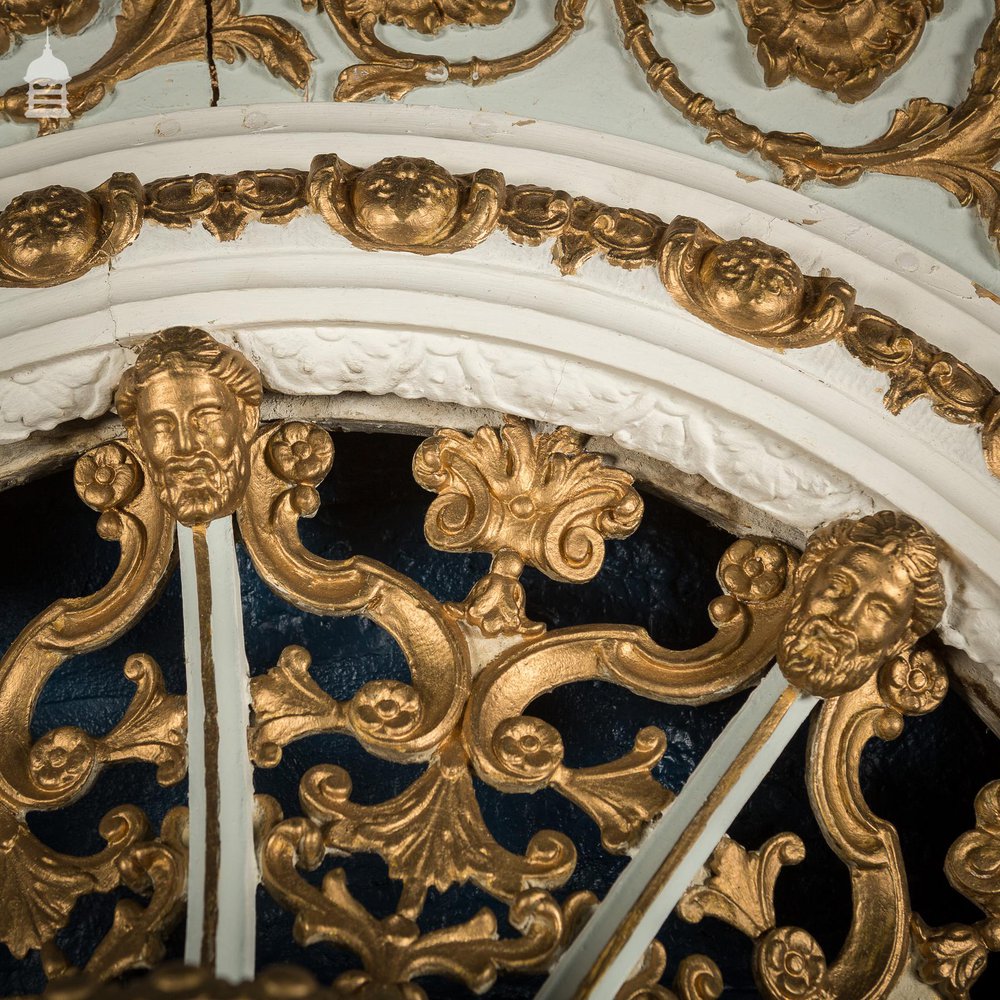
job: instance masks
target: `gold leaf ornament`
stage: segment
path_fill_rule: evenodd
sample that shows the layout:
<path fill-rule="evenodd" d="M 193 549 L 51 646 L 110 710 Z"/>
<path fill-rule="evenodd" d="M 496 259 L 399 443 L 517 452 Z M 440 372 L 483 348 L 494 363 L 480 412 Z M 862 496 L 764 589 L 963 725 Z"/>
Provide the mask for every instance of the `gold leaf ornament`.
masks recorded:
<path fill-rule="evenodd" d="M 93 19 L 99 10 L 101 0 L 5 0 L 0 9 L 0 57 L 12 46 L 19 44 L 25 35 L 35 35 L 52 29 L 63 35 L 73 35 L 83 30 Z"/>
<path fill-rule="evenodd" d="M 0 213 L 0 287 L 48 287 L 71 281 L 108 262 L 137 238 L 143 219 L 143 188 L 134 174 L 117 173 L 91 192 L 55 185 L 16 196 Z"/>
<path fill-rule="evenodd" d="M 544 628 L 524 617 L 524 594 L 518 578 L 527 563 L 553 579 L 578 584 L 594 578 L 603 563 L 605 540 L 628 537 L 639 524 L 644 506 L 627 473 L 607 466 L 599 456 L 584 452 L 584 437 L 566 427 L 535 435 L 520 418 L 506 417 L 499 431 L 485 426 L 471 436 L 452 429 L 442 430 L 421 444 L 413 460 L 414 477 L 421 486 L 438 494 L 425 517 L 425 534 L 430 545 L 445 551 L 493 553 L 494 559 L 488 576 L 474 587 L 464 602 L 451 610 L 488 634 L 539 634 Z"/>
<path fill-rule="evenodd" d="M 733 336 L 771 348 L 798 348 L 813 346 L 839 337 L 845 329 L 853 308 L 855 291 L 840 278 L 805 276 L 786 252 L 749 236 L 726 241 L 694 219 L 679 217 L 668 226 L 660 253 L 659 270 L 662 283 L 679 304 L 703 320 Z"/>
<path fill-rule="evenodd" d="M 467 175 L 454 175 L 429 159 L 402 156 L 390 157 L 364 168 L 354 167 L 335 155 L 315 157 L 311 165 L 307 185 L 309 204 L 335 230 L 359 248 L 367 250 L 398 250 L 421 254 L 450 253 L 476 246 L 496 228 L 503 204 L 505 187 L 501 173 L 486 168 Z"/>
<path fill-rule="evenodd" d="M 835 93 L 840 100 L 853 103 L 873 93 L 883 81 L 909 58 L 919 42 L 928 18 L 942 10 L 943 0 L 896 0 L 890 3 L 871 0 L 739 0 L 739 10 L 747 29 L 749 43 L 757 46 L 757 53 L 768 86 L 777 86 L 791 75 L 815 88 Z"/>
<path fill-rule="evenodd" d="M 709 859 L 705 881 L 688 889 L 678 905 L 677 912 L 686 921 L 695 923 L 707 916 L 713 916 L 735 927 L 752 939 L 760 938 L 775 926 L 774 892 L 776 880 L 783 866 L 799 864 L 805 857 L 804 845 L 799 837 L 790 833 L 783 833 L 771 838 L 757 851 L 749 852 L 729 837 L 724 837 Z"/>

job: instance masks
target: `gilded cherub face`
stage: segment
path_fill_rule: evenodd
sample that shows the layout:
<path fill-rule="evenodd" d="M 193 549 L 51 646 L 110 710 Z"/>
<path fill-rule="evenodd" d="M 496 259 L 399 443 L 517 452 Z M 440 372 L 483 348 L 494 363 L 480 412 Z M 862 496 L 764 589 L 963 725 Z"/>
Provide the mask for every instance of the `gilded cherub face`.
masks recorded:
<path fill-rule="evenodd" d="M 0 266 L 14 272 L 55 274 L 75 269 L 97 244 L 100 235 L 101 213 L 98 203 L 85 192 L 55 185 L 15 198 L 0 215 Z"/>
<path fill-rule="evenodd" d="M 723 243 L 709 250 L 701 264 L 700 274 L 707 299 L 722 320 L 739 329 L 754 332 L 783 326 L 800 314 L 804 295 L 804 281 L 801 271 L 786 253 L 755 239 L 745 237 L 738 240 Z"/>
<path fill-rule="evenodd" d="M 424 245 L 430 243 L 450 226 L 459 212 L 460 190 L 455 178 L 443 168 L 429 160 L 404 156 L 384 159 L 362 171 L 355 180 L 351 194 L 352 206 L 360 226 L 382 242 L 402 246 Z"/>
<path fill-rule="evenodd" d="M 230 389 L 219 379 L 205 373 L 191 372 L 163 372 L 150 379 L 137 395 L 135 426 L 148 469 L 165 507 L 184 525 L 203 523 L 233 512 L 240 498 L 247 480 L 249 439 L 239 404 Z"/>
<path fill-rule="evenodd" d="M 833 553 L 818 566 L 795 601 L 780 644 L 778 661 L 791 683 L 823 697 L 858 688 L 891 655 L 908 632 L 914 608 L 915 582 L 898 558 L 873 546 L 855 543 Z"/>

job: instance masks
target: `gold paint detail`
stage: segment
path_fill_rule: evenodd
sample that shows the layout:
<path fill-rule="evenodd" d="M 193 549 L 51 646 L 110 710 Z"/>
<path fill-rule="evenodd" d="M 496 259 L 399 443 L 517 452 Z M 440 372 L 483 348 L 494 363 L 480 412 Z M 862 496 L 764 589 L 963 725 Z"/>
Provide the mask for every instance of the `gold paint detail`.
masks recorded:
<path fill-rule="evenodd" d="M 100 0 L 49 0 L 45 3 L 40 3 L 36 0 L 6 0 L 0 8 L 0 56 L 23 41 L 23 37 L 40 34 L 50 29 L 62 35 L 74 35 L 85 29 L 99 12 Z"/>
<path fill-rule="evenodd" d="M 356 246 L 366 250 L 402 250 L 421 254 L 454 253 L 477 245 L 496 228 L 505 195 L 503 175 L 487 168 L 468 175 L 454 175 L 431 160 L 403 156 L 389 157 L 365 168 L 355 167 L 335 155 L 316 157 L 312 162 L 307 183 L 308 204 L 337 232 Z"/>
<path fill-rule="evenodd" d="M 832 697 L 858 688 L 888 662 L 890 671 L 884 683 L 887 696 L 903 710 L 912 698 L 912 714 L 935 707 L 947 688 L 943 670 L 927 673 L 935 668 L 933 658 L 926 656 L 923 666 L 906 658 L 914 643 L 938 626 L 946 602 L 935 540 L 919 523 L 906 515 L 885 511 L 855 520 L 843 519 L 816 531 L 809 539 L 796 572 L 796 596 L 778 648 L 778 664 L 789 682 L 819 697 Z"/>
<path fill-rule="evenodd" d="M 709 860 L 707 867 L 708 876 L 704 882 L 687 890 L 677 907 L 678 916 L 694 924 L 707 916 L 713 916 L 735 927 L 753 940 L 761 936 L 776 925 L 773 895 L 776 880 L 783 866 L 798 864 L 805 858 L 803 841 L 794 834 L 782 833 L 771 838 L 757 851 L 748 851 L 727 836 L 722 839 Z"/>
<path fill-rule="evenodd" d="M 789 255 L 780 249 L 748 237 L 725 241 L 695 219 L 678 217 L 668 227 L 659 262 L 661 280 L 674 299 L 688 311 L 730 335 L 772 348 L 798 348 L 812 346 L 837 338 L 845 332 L 854 302 L 854 290 L 839 278 L 804 276 Z"/>
<path fill-rule="evenodd" d="M 303 547 L 296 523 L 318 512 L 318 486 L 331 469 L 335 451 L 326 430 L 292 420 L 263 428 L 253 443 L 250 482 L 238 511 L 241 534 L 255 567 L 267 584 L 291 604 L 318 615 L 364 615 L 388 631 L 407 657 L 411 678 L 369 681 L 346 702 L 331 698 L 313 678 L 308 650 L 289 645 L 272 669 L 252 680 L 251 755 L 260 766 L 275 766 L 287 744 L 313 733 L 349 733 L 375 755 L 400 762 L 428 761 L 426 770 L 402 792 L 377 804 L 353 802 L 350 775 L 336 765 L 316 765 L 300 783 L 301 817 L 282 820 L 274 805 L 262 810 L 262 882 L 277 900 L 295 912 L 297 941 L 338 943 L 356 953 L 364 969 L 337 982 L 358 990 L 397 986 L 432 970 L 480 990 L 489 986 L 501 968 L 542 971 L 549 967 L 590 902 L 573 896 L 560 907 L 548 893 L 566 883 L 576 864 L 576 848 L 562 833 L 537 831 L 522 856 L 499 847 L 482 819 L 472 774 L 503 792 L 529 793 L 549 786 L 594 819 L 606 850 L 627 853 L 674 796 L 651 774 L 666 750 L 665 733 L 652 726 L 637 732 L 632 749 L 614 761 L 576 769 L 565 766 L 562 736 L 549 724 L 523 712 L 539 694 L 578 680 L 603 679 L 655 699 L 700 705 L 751 684 L 770 661 L 791 603 L 795 554 L 780 544 L 753 538 L 734 543 L 719 562 L 722 594 L 709 609 L 719 634 L 700 648 L 682 651 L 663 650 L 640 627 L 598 626 L 564 629 L 538 637 L 516 602 L 505 596 L 518 627 L 492 634 L 509 647 L 472 678 L 472 632 L 455 619 L 468 608 L 447 608 L 390 568 L 360 555 L 337 561 L 320 558 Z M 445 550 L 491 552 L 496 578 L 509 562 L 511 584 L 528 562 L 561 581 L 585 582 L 599 572 L 605 539 L 626 536 L 637 526 L 643 508 L 629 476 L 583 450 L 584 438 L 565 428 L 537 434 L 523 421 L 507 418 L 500 429 L 482 428 L 472 435 L 442 429 L 422 443 L 413 461 L 416 480 L 436 494 L 424 526 L 429 540 Z M 360 852 L 378 854 L 402 888 L 396 914 L 377 921 L 356 902 L 341 871 L 329 872 L 319 890 L 299 875 L 331 857 Z M 469 923 L 422 935 L 416 927 L 429 889 L 441 892 L 469 881 L 510 906 L 510 922 L 525 938 L 494 942 L 495 920 L 481 913 Z M 693 961 L 679 996 L 713 997 L 712 970 Z"/>
<path fill-rule="evenodd" d="M 854 304 L 854 289 L 841 279 L 805 274 L 782 249 L 750 238 L 723 239 L 696 220 L 680 216 L 669 223 L 636 209 L 617 208 L 536 185 L 506 186 L 501 173 L 487 168 L 458 176 L 426 158 L 391 156 L 367 167 L 354 167 L 335 155 L 316 156 L 308 172 L 291 169 L 246 171 L 233 175 L 196 174 L 155 180 L 141 189 L 133 175 L 118 174 L 91 193 L 56 186 L 22 194 L 0 212 L 0 287 L 45 287 L 72 280 L 104 265 L 137 237 L 143 219 L 180 229 L 199 222 L 219 240 L 236 240 L 251 221 L 282 225 L 311 209 L 357 248 L 426 254 L 455 253 L 472 248 L 500 229 L 516 243 L 533 246 L 552 239 L 552 259 L 564 274 L 573 273 L 594 255 L 623 268 L 655 267 L 677 305 L 725 333 L 771 349 L 801 348 L 829 341 L 838 342 L 863 365 L 888 375 L 885 408 L 896 414 L 915 399 L 926 398 L 936 413 L 951 422 L 982 426 L 983 453 L 989 471 L 1000 478 L 1000 395 L 983 375 L 882 314 Z M 503 572 L 483 596 L 488 606 L 517 598 Z"/>
<path fill-rule="evenodd" d="M 348 994 L 374 995 L 393 992 L 388 987 L 402 987 L 402 995 L 415 1000 L 426 1000 L 426 992 L 409 980 L 422 975 L 442 975 L 460 982 L 479 993 L 493 986 L 499 971 L 540 972 L 547 969 L 572 932 L 580 926 L 581 911 L 594 903 L 590 893 L 576 893 L 560 906 L 548 892 L 533 888 L 520 891 L 511 899 L 508 920 L 521 937 L 497 939 L 497 921 L 491 910 L 483 909 L 465 923 L 422 933 L 413 918 L 401 911 L 378 921 L 350 894 L 343 869 L 334 868 L 325 875 L 319 889 L 303 878 L 297 870 L 318 868 L 330 849 L 322 825 L 307 816 L 279 822 L 267 835 L 261 855 L 262 882 L 277 900 L 296 914 L 293 934 L 303 947 L 320 942 L 336 943 L 350 949 L 360 960 L 364 969 L 342 974 L 333 985 Z M 423 829 L 424 851 L 435 851 L 435 842 L 457 817 L 443 814 L 430 830 Z M 311 805 L 324 806 L 311 797 L 316 789 L 305 775 L 302 806 L 308 812 Z M 320 788 L 330 775 L 329 768 L 311 775 Z M 332 797 L 335 805 L 344 786 L 338 786 Z"/>
<path fill-rule="evenodd" d="M 72 78 L 67 87 L 69 119 L 40 119 L 39 124 L 41 134 L 52 132 L 79 118 L 102 102 L 123 82 L 153 68 L 189 61 L 206 61 L 208 36 L 205 0 L 127 0 L 115 22 L 116 33 L 110 48 L 90 67 Z M 239 0 L 212 0 L 212 57 L 232 63 L 243 56 L 262 62 L 272 74 L 282 78 L 301 91 L 307 86 L 314 57 L 302 35 L 284 19 L 270 15 L 242 15 Z M 0 114 L 14 121 L 31 121 L 24 116 L 27 109 L 27 87 L 23 85 L 9 89 L 0 99 Z M 0 23 L 0 54 L 5 47 L 4 27 Z"/>
<path fill-rule="evenodd" d="M 960 836 L 949 850 L 945 864 L 945 872 L 950 884 L 983 911 L 985 919 L 974 925 L 950 924 L 940 928 L 931 928 L 918 916 L 914 915 L 912 929 L 918 959 L 918 974 L 923 981 L 933 986 L 945 1000 L 968 1000 L 970 989 L 986 969 L 989 953 L 1000 951 L 1000 781 L 993 781 L 981 790 L 975 801 L 976 828 Z"/>
<path fill-rule="evenodd" d="M 488 576 L 476 583 L 463 603 L 446 605 L 448 611 L 489 635 L 540 635 L 545 626 L 525 618 L 525 594 L 518 578 L 526 564 L 561 582 L 582 583 L 594 578 L 603 563 L 605 538 L 624 539 L 637 528 L 644 507 L 628 473 L 608 467 L 599 456 L 584 452 L 584 436 L 564 426 L 550 433 L 533 434 L 526 421 L 508 416 L 499 431 L 484 426 L 471 435 L 444 429 L 422 443 L 413 459 L 414 478 L 422 487 L 439 495 L 427 512 L 424 531 L 430 546 L 450 552 L 488 552 L 494 557 Z"/>
<path fill-rule="evenodd" d="M 233 513 L 246 487 L 249 474 L 249 449 L 258 425 L 262 386 L 259 372 L 239 353 L 219 343 L 203 331 L 187 327 L 173 327 L 144 341 L 134 366 L 124 373 L 114 399 L 133 450 L 140 458 L 164 508 L 183 525 L 200 525 Z"/>
<path fill-rule="evenodd" d="M 735 152 L 753 153 L 780 169 L 784 185 L 796 188 L 810 179 L 840 186 L 851 184 L 867 173 L 920 178 L 940 185 L 965 206 L 976 206 L 992 239 L 1000 240 L 1000 174 L 993 168 L 1000 154 L 997 92 L 1000 81 L 1000 14 L 988 26 L 974 61 L 974 69 L 967 94 L 954 108 L 922 97 L 913 98 L 895 112 L 887 131 L 863 145 L 852 147 L 827 146 L 810 134 L 763 130 L 683 83 L 677 65 L 659 51 L 641 0 L 613 0 L 625 47 L 641 68 L 649 86 L 689 122 L 706 132 L 706 141 L 719 141 Z M 784 41 L 774 49 L 774 74 L 790 70 L 835 90 L 839 86 L 837 64 L 844 70 L 866 46 L 852 35 L 839 44 L 822 32 L 824 58 L 809 74 L 797 60 L 783 61 Z M 794 3 L 789 0 L 775 0 L 767 5 L 776 11 L 775 28 L 762 28 L 773 39 L 776 31 L 787 32 L 792 45 L 787 51 L 809 55 L 807 39 L 796 20 L 778 12 L 791 9 L 802 12 L 845 7 L 844 3 Z M 873 0 L 855 0 L 850 6 L 887 12 L 908 7 L 916 11 L 921 0 L 875 4 Z M 741 0 L 741 10 L 756 9 L 760 0 Z M 898 66 L 908 49 L 905 39 L 894 62 Z"/>
<path fill-rule="evenodd" d="M 142 186 L 133 174 L 115 173 L 110 179 L 89 192 L 53 185 L 15 197 L 0 213 L 0 287 L 42 287 L 60 284 L 79 278 L 94 268 L 103 267 L 136 239 L 142 226 L 144 197 Z"/>
<path fill-rule="evenodd" d="M 798 692 L 788 685 L 761 720 L 720 778 L 644 887 L 633 905 L 599 953 L 581 982 L 577 995 L 582 998 L 594 996 L 602 978 L 615 959 L 619 956 L 669 880 L 697 840 L 704 835 L 709 823 L 722 802 L 769 739 L 798 698 Z"/>
<path fill-rule="evenodd" d="M 208 968 L 215 966 L 219 908 L 219 881 L 222 852 L 220 817 L 220 800 L 219 713 L 211 629 L 212 605 L 211 573 L 205 524 L 196 524 L 192 530 L 198 613 L 202 697 L 204 706 L 205 832 L 204 912 L 200 950 L 200 963 Z"/>
<path fill-rule="evenodd" d="M 747 28 L 748 41 L 755 45 L 768 87 L 778 86 L 791 75 L 815 88 L 834 93 L 842 101 L 853 103 L 870 95 L 910 57 L 919 42 L 928 18 L 942 10 L 943 0 L 899 0 L 890 4 L 877 0 L 823 0 L 808 2 L 792 0 L 739 0 L 740 13 Z"/>
<path fill-rule="evenodd" d="M 666 953 L 662 944 L 655 939 L 647 950 L 638 970 L 621 988 L 615 996 L 615 1000 L 717 1000 L 721 996 L 724 984 L 720 970 L 710 959 L 702 955 L 690 955 L 681 960 L 672 989 L 659 985 L 666 967 Z"/>
<path fill-rule="evenodd" d="M 896 415 L 917 399 L 926 398 L 936 414 L 956 424 L 981 424 L 986 418 L 986 412 L 994 397 L 995 391 L 987 379 L 949 353 L 940 350 L 887 317 L 872 310 L 858 309 L 854 323 L 843 338 L 844 345 L 850 353 L 868 367 L 885 373 L 889 379 L 889 387 L 884 398 L 885 408 Z"/>
<path fill-rule="evenodd" d="M 666 227 L 658 217 L 635 209 L 624 209 L 607 206 L 584 197 L 574 197 L 565 192 L 534 185 L 508 186 L 501 224 L 515 243 L 531 246 L 553 239 L 553 261 L 563 274 L 575 273 L 583 263 L 597 253 L 612 264 L 629 270 L 656 265 L 659 249 Z"/>
<path fill-rule="evenodd" d="M 200 221 L 206 230 L 219 240 L 232 241 L 241 235 L 250 221 L 282 225 L 289 221 L 305 207 L 305 173 L 294 170 L 258 170 L 229 175 L 200 174 L 157 180 L 146 186 L 146 219 L 174 228 L 188 228 L 196 221 Z"/>
<path fill-rule="evenodd" d="M 449 24 L 471 27 L 500 24 L 513 10 L 513 0 L 375 0 L 302 0 L 308 10 L 319 5 L 328 17 L 337 33 L 360 62 L 342 71 L 333 97 L 340 101 L 362 101 L 378 98 L 400 100 L 416 88 L 456 81 L 475 86 L 496 81 L 532 68 L 560 50 L 583 26 L 587 0 L 555 0 L 553 11 L 554 26 L 540 41 L 513 55 L 486 59 L 475 56 L 463 62 L 453 62 L 441 56 L 399 51 L 378 37 L 379 25 L 400 25 L 433 37 Z"/>
<path fill-rule="evenodd" d="M 161 505 L 136 453 L 125 443 L 113 440 L 79 457 L 73 478 L 78 493 L 98 514 L 98 535 L 121 546 L 120 562 L 109 582 L 92 596 L 57 600 L 26 626 L 0 662 L 0 710 L 5 736 L 0 762 L 0 870 L 5 900 L 0 917 L 0 938 L 17 958 L 38 948 L 48 975 L 57 976 L 70 972 L 53 939 L 84 894 L 109 892 L 122 884 L 153 897 L 145 911 L 134 901 L 119 902 L 111 933 L 92 955 L 88 975 L 99 980 L 157 960 L 162 936 L 169 932 L 186 890 L 186 849 L 179 834 L 181 819 L 168 817 L 159 838 L 150 838 L 145 814 L 133 805 L 123 805 L 106 814 L 98 828 L 108 847 L 92 856 L 67 856 L 51 850 L 30 832 L 25 818 L 28 810 L 56 810 L 77 802 L 86 794 L 105 765 L 139 760 L 155 765 L 161 785 L 179 782 L 186 772 L 186 709 L 183 697 L 166 693 L 158 664 L 146 654 L 135 654 L 126 661 L 125 674 L 137 687 L 122 718 L 103 736 L 92 736 L 76 726 L 62 726 L 31 740 L 31 720 L 37 700 L 53 672 L 75 656 L 107 647 L 130 629 L 156 599 L 173 564 L 173 522 Z"/>

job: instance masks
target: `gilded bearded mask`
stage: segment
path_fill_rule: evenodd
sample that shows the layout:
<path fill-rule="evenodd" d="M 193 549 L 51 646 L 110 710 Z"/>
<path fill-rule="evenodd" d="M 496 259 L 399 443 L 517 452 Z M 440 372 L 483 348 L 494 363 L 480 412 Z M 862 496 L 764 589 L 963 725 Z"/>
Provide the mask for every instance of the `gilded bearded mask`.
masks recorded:
<path fill-rule="evenodd" d="M 817 532 L 810 538 L 797 573 L 797 594 L 779 644 L 778 661 L 785 676 L 799 688 L 826 698 L 858 688 L 888 659 L 906 648 L 937 625 L 945 603 L 935 544 L 929 534 L 912 518 L 891 512 L 882 512 L 854 521 L 839 521 Z"/>
<path fill-rule="evenodd" d="M 115 399 L 132 445 L 138 451 L 166 509 L 184 525 L 203 523 L 233 513 L 245 489 L 249 468 L 249 446 L 257 427 L 262 390 L 259 373 L 245 358 L 215 341 L 204 331 L 179 326 L 155 335 L 143 345 L 134 367 L 125 373 Z"/>

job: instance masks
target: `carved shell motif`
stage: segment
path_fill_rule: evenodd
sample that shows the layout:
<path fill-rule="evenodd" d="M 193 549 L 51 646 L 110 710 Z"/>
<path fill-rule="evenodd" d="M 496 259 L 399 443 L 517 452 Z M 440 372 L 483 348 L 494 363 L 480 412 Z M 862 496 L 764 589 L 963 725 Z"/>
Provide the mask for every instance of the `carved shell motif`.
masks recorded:
<path fill-rule="evenodd" d="M 854 290 L 840 278 L 805 276 L 786 252 L 748 236 L 727 242 L 696 220 L 680 216 L 669 226 L 661 252 L 659 266 L 661 281 L 674 298 L 685 309 L 727 333 L 759 345 L 774 348 L 796 348 L 812 346 L 838 337 L 846 327 L 854 304 Z"/>
<path fill-rule="evenodd" d="M 487 168 L 468 175 L 454 175 L 431 160 L 405 156 L 388 157 L 366 168 L 354 167 L 333 154 L 313 159 L 307 184 L 309 205 L 335 230 L 363 250 L 389 249 L 424 254 L 456 252 L 477 245 L 496 228 L 504 202 L 505 186 L 503 175 Z"/>
<path fill-rule="evenodd" d="M 143 188 L 134 174 L 116 173 L 108 181 L 88 192 L 56 185 L 29 192 L 14 198 L 0 214 L 0 287 L 45 287 L 69 282 L 104 264 L 130 244 L 138 235 L 143 219 Z"/>
<path fill-rule="evenodd" d="M 868 96 L 909 58 L 921 38 L 928 17 L 941 11 L 943 0 L 752 0 L 739 0 L 739 9 L 747 30 L 749 43 L 755 44 L 768 86 L 776 86 L 792 75 L 814 88 L 835 93 L 842 101 L 853 103 Z"/>

